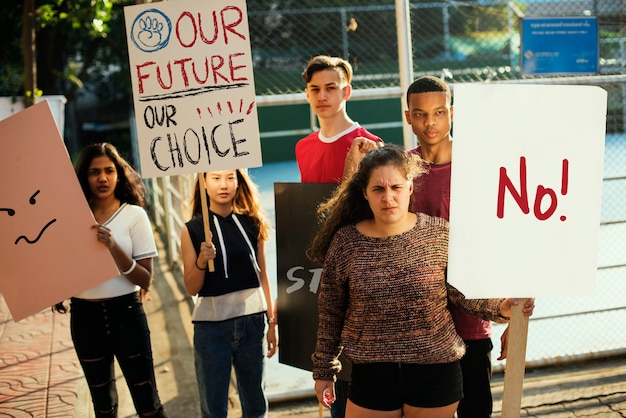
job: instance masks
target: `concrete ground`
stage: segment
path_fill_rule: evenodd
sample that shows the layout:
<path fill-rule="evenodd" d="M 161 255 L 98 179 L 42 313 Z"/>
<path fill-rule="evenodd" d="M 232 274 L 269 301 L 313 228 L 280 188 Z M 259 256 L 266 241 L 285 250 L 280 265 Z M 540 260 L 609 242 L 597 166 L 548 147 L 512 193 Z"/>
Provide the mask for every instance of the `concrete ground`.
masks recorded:
<path fill-rule="evenodd" d="M 44 417 L 77 418 L 93 417 L 90 397 L 72 345 L 69 329 L 69 315 L 52 314 L 49 309 L 16 323 L 12 321 L 7 307 L 0 294 L 0 418 Z M 626 356 L 615 356 L 605 358 L 526 370 L 519 417 L 592 417 L 599 418 L 626 417 Z M 167 259 L 161 254 L 160 262 L 155 263 L 155 282 L 151 300 L 144 304 L 151 329 L 157 381 L 162 401 L 170 418 L 199 417 L 199 405 L 194 372 L 192 344 L 191 303 L 184 290 L 180 273 L 172 270 L 162 261 Z M 309 418 L 330 417 L 329 410 L 320 411 L 309 391 L 288 401 L 270 398 L 270 418 L 292 417 Z M 119 418 L 137 416 L 118 368 L 118 390 L 120 394 Z M 493 378 L 494 418 L 502 418 L 503 373 L 496 373 Z M 235 395 L 229 417 L 240 416 Z"/>

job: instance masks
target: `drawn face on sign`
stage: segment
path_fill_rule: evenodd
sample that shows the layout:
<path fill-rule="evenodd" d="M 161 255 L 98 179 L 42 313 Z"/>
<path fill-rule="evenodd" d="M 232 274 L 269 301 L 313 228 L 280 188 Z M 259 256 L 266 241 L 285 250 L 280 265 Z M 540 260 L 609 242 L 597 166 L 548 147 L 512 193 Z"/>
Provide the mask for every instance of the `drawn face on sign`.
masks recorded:
<path fill-rule="evenodd" d="M 56 222 L 56 218 L 52 218 L 39 229 L 38 232 L 36 227 L 29 235 L 21 235 L 16 238 L 14 244 L 17 245 L 22 241 L 28 244 L 36 244 L 42 237 L 44 233 L 52 224 Z M 37 202 L 37 197 L 40 193 L 40 190 L 36 190 L 30 197 L 28 200 L 29 205 L 36 206 Z M 17 215 L 16 210 L 12 208 L 1 207 L 0 212 L 6 212 L 8 216 L 13 217 Z M 4 223 L 4 221 L 0 221 L 0 224 Z"/>
<path fill-rule="evenodd" d="M 117 270 L 106 247 L 99 244 L 91 227 L 95 222 L 78 181 L 48 104 L 44 101 L 28 108 L 0 122 L 0 174 L 4 180 L 0 184 L 0 253 L 2 257 L 0 264 L 0 292 L 5 299 L 13 317 L 17 321 L 79 293 L 117 275 Z"/>

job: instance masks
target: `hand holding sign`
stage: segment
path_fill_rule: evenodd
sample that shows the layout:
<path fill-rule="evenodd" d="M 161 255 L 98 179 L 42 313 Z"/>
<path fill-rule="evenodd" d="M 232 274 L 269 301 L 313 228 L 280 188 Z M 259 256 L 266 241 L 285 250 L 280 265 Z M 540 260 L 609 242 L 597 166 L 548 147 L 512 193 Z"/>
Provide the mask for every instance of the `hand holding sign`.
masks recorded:
<path fill-rule="evenodd" d="M 0 266 L 0 290 L 5 298 L 14 320 L 18 321 L 79 293 L 117 275 L 118 271 L 109 252 L 94 239 L 91 227 L 95 222 L 78 181 L 47 101 L 43 101 L 0 122 L 0 170 L 6 180 L 0 184 L 0 252 L 2 259 Z"/>
<path fill-rule="evenodd" d="M 469 298 L 485 298 L 505 295 L 518 297 L 580 295 L 593 293 L 596 272 L 601 198 L 607 93 L 601 88 L 586 86 L 506 85 L 463 84 L 455 86 L 455 135 L 453 151 L 454 166 L 451 181 L 449 281 Z M 528 320 L 518 308 L 512 312 L 505 386 L 507 417 L 519 416 Z M 585 123 L 573 123 L 580 110 L 582 102 L 585 109 Z"/>

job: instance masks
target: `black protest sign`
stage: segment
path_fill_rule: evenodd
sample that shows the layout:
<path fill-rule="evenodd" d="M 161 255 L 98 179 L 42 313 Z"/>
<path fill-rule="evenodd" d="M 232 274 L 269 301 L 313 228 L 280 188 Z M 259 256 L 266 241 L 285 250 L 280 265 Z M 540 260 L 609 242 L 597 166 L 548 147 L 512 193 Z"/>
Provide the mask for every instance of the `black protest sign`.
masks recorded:
<path fill-rule="evenodd" d="M 318 218 L 316 214 L 317 206 L 331 196 L 337 185 L 317 183 L 274 183 L 275 199 L 277 254 L 279 338 L 280 343 L 279 358 L 280 363 L 306 370 L 312 370 L 311 354 L 315 351 L 316 336 L 318 323 L 317 300 L 323 266 L 308 259 L 306 253 L 319 226 Z M 349 366 L 343 358 L 344 371 L 339 376 L 348 381 Z"/>

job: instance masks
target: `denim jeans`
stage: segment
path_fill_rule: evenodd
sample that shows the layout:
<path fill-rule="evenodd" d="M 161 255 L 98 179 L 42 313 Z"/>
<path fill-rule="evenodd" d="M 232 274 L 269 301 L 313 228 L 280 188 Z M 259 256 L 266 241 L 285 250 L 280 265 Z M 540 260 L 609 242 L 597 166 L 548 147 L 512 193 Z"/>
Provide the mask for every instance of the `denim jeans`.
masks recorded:
<path fill-rule="evenodd" d="M 231 364 L 235 371 L 243 418 L 267 418 L 268 403 L 264 393 L 265 383 L 265 314 L 261 313 L 218 322 L 194 322 L 194 346 L 195 366 L 201 406 L 201 417 L 206 418 L 226 418 L 228 411 L 228 395 L 231 373 Z"/>
<path fill-rule="evenodd" d="M 118 399 L 115 381 L 114 366 L 114 357 L 116 358 L 125 378 L 136 410 L 139 416 L 166 417 L 157 392 L 148 324 L 138 292 L 102 301 L 93 301 L 71 298 L 71 331 L 75 349 L 89 387 L 96 417 L 117 417 Z"/>

